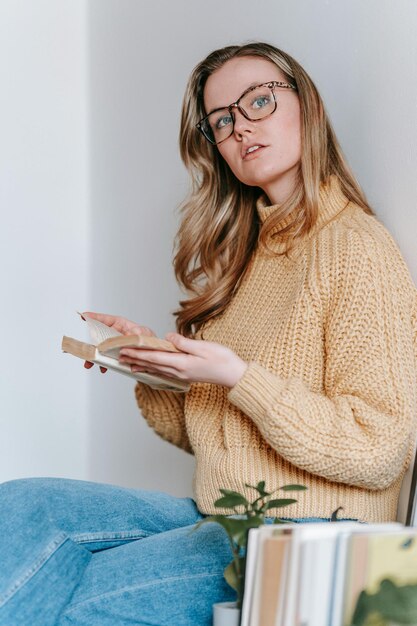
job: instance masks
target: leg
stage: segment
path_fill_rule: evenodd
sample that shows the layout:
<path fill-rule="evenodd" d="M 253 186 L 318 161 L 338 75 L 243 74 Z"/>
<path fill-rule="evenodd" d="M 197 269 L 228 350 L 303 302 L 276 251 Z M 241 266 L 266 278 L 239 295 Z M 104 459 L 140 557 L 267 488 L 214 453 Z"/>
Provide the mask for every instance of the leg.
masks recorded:
<path fill-rule="evenodd" d="M 0 626 L 55 626 L 59 615 L 70 600 L 92 558 L 92 553 L 101 551 L 162 532 L 194 523 L 201 518 L 192 500 L 188 498 L 175 498 L 164 494 L 116 487 L 81 481 L 58 479 L 29 479 L 8 482 L 0 486 Z"/>
<path fill-rule="evenodd" d="M 214 524 L 208 524 L 196 530 L 194 526 L 172 530 L 102 552 L 94 554 L 70 603 L 61 615 L 57 626 L 210 626 L 212 622 L 212 603 L 235 599 L 235 594 L 225 581 L 223 575 L 224 569 L 231 559 L 230 546 L 224 530 Z"/>

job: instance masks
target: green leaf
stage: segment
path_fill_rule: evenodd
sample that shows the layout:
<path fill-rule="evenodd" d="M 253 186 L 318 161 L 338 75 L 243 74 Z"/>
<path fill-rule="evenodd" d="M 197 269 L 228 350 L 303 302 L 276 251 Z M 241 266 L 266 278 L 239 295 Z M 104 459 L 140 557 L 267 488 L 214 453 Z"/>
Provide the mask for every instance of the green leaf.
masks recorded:
<path fill-rule="evenodd" d="M 229 536 L 231 538 L 233 538 L 234 532 L 233 520 L 227 516 L 219 515 L 214 515 L 205 518 L 196 523 L 195 527 L 190 531 L 193 532 L 199 528 L 203 525 L 209 523 L 217 523 L 222 526 Z"/>
<path fill-rule="evenodd" d="M 235 491 L 226 489 L 220 489 L 220 491 L 223 495 L 225 497 L 232 497 L 236 499 L 236 501 L 239 501 L 238 504 L 247 505 L 248 503 L 247 499 L 241 494 Z"/>
<path fill-rule="evenodd" d="M 247 519 L 243 518 L 238 519 L 229 517 L 222 515 L 213 515 L 198 522 L 191 532 L 206 523 L 217 523 L 222 526 L 233 543 L 239 548 L 246 548 L 248 532 L 250 528 L 255 528 L 263 524 L 263 518 L 258 516 Z"/>
<path fill-rule="evenodd" d="M 214 506 L 218 508 L 233 508 L 240 505 L 244 505 L 248 504 L 247 500 L 241 495 L 237 493 L 230 493 L 215 501 Z"/>
<path fill-rule="evenodd" d="M 219 489 L 222 494 L 226 496 L 227 495 L 235 495 L 240 497 L 246 500 L 246 498 L 244 498 L 243 494 L 240 493 L 236 491 L 227 489 Z"/>
<path fill-rule="evenodd" d="M 255 488 L 262 497 L 270 495 L 270 493 L 266 491 L 265 490 L 265 481 L 260 481 Z"/>
<path fill-rule="evenodd" d="M 258 516 L 253 517 L 248 519 L 234 519 L 232 524 L 233 532 L 232 538 L 233 540 L 239 548 L 246 548 L 247 544 L 248 537 L 248 533 L 251 528 L 256 528 L 263 524 L 263 518 Z"/>
<path fill-rule="evenodd" d="M 344 508 L 340 506 L 332 513 L 331 518 L 331 522 L 334 522 L 339 521 L 338 515 L 339 511 L 342 511 L 343 509 Z"/>
<path fill-rule="evenodd" d="M 227 582 L 237 593 L 237 607 L 241 608 L 243 599 L 244 585 L 244 581 L 245 565 L 246 561 L 245 557 L 240 557 L 235 559 L 228 565 L 224 571 L 224 577 Z"/>
<path fill-rule="evenodd" d="M 247 483 L 245 483 L 245 486 L 261 494 L 261 496 L 270 495 L 270 493 L 265 491 L 264 489 L 265 483 L 265 481 L 262 481 L 256 485 L 251 485 Z"/>
<path fill-rule="evenodd" d="M 281 490 L 286 491 L 300 491 L 307 490 L 307 487 L 303 485 L 295 484 L 289 484 L 291 485 L 286 485 L 280 488 Z"/>
<path fill-rule="evenodd" d="M 273 499 L 268 502 L 265 510 L 268 510 L 274 508 L 281 508 L 286 506 L 297 502 L 297 500 L 293 499 Z"/>
<path fill-rule="evenodd" d="M 225 569 L 224 572 L 224 577 L 227 583 L 236 591 L 238 591 L 239 584 L 239 580 L 236 572 L 235 563 L 233 560 Z"/>

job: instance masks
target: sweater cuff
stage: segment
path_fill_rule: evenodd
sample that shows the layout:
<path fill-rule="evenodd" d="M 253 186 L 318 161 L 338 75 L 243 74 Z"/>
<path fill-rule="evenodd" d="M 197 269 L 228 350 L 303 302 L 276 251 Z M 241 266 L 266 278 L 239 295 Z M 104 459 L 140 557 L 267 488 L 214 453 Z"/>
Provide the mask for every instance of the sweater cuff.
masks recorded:
<path fill-rule="evenodd" d="M 268 407 L 270 407 L 270 398 L 276 399 L 278 394 L 286 387 L 286 380 L 270 372 L 256 362 L 250 362 L 245 372 L 238 382 L 231 388 L 228 394 L 228 399 L 232 403 L 253 420 L 258 426 L 260 421 L 262 423 Z"/>

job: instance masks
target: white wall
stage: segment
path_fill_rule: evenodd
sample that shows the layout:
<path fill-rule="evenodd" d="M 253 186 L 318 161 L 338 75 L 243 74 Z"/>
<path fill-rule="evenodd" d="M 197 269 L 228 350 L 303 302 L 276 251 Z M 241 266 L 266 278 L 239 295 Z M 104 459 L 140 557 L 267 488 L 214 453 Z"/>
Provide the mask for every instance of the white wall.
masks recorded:
<path fill-rule="evenodd" d="M 87 165 L 85 7 L 83 0 L 53 1 L 0 0 L 0 205 L 1 217 L 0 240 L 0 261 L 2 352 L 0 379 L 0 481 L 30 475 L 62 475 L 74 477 L 86 477 L 88 445 L 87 381 L 83 371 L 59 352 L 62 334 L 78 330 L 74 309 L 85 304 L 88 290 L 88 240 L 89 220 L 87 196 Z"/>
<path fill-rule="evenodd" d="M 7 466 L 8 473 L 57 473 L 134 486 L 162 489 L 178 494 L 191 493 L 192 458 L 156 438 L 137 413 L 130 381 L 114 375 L 79 371 L 70 357 L 62 357 L 55 348 L 63 331 L 80 336 L 81 328 L 73 313 L 75 307 L 119 313 L 152 327 L 161 335 L 174 325 L 169 313 L 175 308 L 179 294 L 171 267 L 171 246 L 177 224 L 173 211 L 185 193 L 188 181 L 178 155 L 177 138 L 182 95 L 189 74 L 195 64 L 216 47 L 258 39 L 268 41 L 292 54 L 312 76 L 323 96 L 342 146 L 374 209 L 395 236 L 417 282 L 417 248 L 413 239 L 417 230 L 417 130 L 416 119 L 417 3 L 413 0 L 267 0 L 257 4 L 246 1 L 161 0 L 151 3 L 135 0 L 45 1 L 36 3 L 10 1 L 2 4 L 9 12 L 6 45 L 15 52 L 0 60 L 13 88 L 0 122 L 6 126 L 6 145 L 1 146 L 7 166 L 5 201 L 12 226 L 4 250 L 7 282 L 3 326 L 10 331 L 5 413 L 6 450 L 14 449 Z M 29 352 L 19 335 L 30 312 L 43 338 L 52 341 L 47 350 L 34 345 L 44 363 L 21 375 L 21 351 Z M 20 224 L 31 224 L 23 247 L 15 232 Z M 87 134 L 90 142 L 89 198 L 86 178 Z M 84 55 L 84 18 L 88 8 L 87 60 Z M 39 251 L 40 223 L 46 228 L 42 256 Z M 48 396 L 39 399 L 40 391 L 48 385 Z M 48 132 L 37 131 L 39 117 Z M 91 393 L 87 410 L 86 380 Z M 31 308 L 26 307 L 29 282 Z M 88 94 L 84 81 L 88 63 Z M 62 274 L 67 277 L 65 286 L 60 285 Z M 21 128 L 21 116 L 28 122 Z M 47 288 L 53 282 L 55 293 Z"/>
<path fill-rule="evenodd" d="M 174 327 L 170 314 L 180 297 L 171 266 L 173 238 L 176 228 L 174 209 L 186 191 L 186 176 L 180 164 L 177 149 L 178 122 L 184 77 L 190 68 L 186 47 L 182 51 L 182 59 L 175 58 L 181 47 L 177 39 L 183 28 L 179 14 L 164 17 L 165 11 L 172 12 L 169 1 L 161 4 L 99 1 L 91 2 L 89 15 L 91 127 L 92 249 L 92 285 L 90 306 L 95 310 L 121 314 L 151 328 L 161 336 Z M 91 371 L 92 384 L 90 472 L 93 479 L 163 490 L 184 496 L 191 492 L 193 458 L 156 437 L 138 413 L 130 380 L 108 375 L 107 381 L 97 372 Z"/>

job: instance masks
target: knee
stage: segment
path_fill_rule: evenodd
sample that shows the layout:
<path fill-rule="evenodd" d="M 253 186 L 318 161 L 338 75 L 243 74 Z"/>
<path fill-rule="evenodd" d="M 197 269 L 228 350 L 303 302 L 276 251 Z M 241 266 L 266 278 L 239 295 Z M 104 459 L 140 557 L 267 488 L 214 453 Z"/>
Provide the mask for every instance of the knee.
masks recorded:
<path fill-rule="evenodd" d="M 47 478 L 25 478 L 13 480 L 0 484 L 0 544 L 2 537 L 6 538 L 19 533 L 23 534 L 28 542 L 31 535 L 51 537 L 55 532 L 57 511 L 61 510 L 60 501 L 58 497 L 61 479 Z"/>
<path fill-rule="evenodd" d="M 0 484 L 0 492 L 2 497 L 13 496 L 19 497 L 26 494 L 30 495 L 33 491 L 38 489 L 48 483 L 52 479 L 44 478 L 22 478 L 20 479 L 14 479 L 1 483 Z"/>
<path fill-rule="evenodd" d="M 209 523 L 203 525 L 192 533 L 192 553 L 202 558 L 213 568 L 219 567 L 222 571 L 232 558 L 232 554 L 229 541 L 226 532 L 219 524 Z"/>
<path fill-rule="evenodd" d="M 48 490 L 49 483 L 51 479 L 45 478 L 24 478 L 8 481 L 0 484 L 0 496 L 1 510 L 6 511 L 17 510 L 38 508 Z"/>

